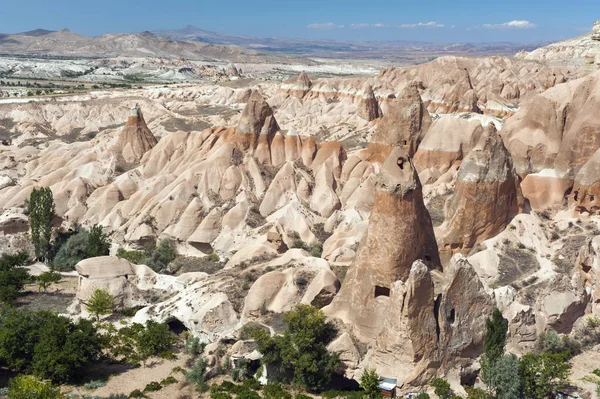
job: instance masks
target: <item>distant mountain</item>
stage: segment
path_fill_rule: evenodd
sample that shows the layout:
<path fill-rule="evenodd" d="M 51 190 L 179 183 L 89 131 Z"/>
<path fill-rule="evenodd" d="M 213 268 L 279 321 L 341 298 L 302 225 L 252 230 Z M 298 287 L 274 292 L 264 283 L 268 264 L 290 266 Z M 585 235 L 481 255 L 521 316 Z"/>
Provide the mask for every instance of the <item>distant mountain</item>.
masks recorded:
<path fill-rule="evenodd" d="M 295 56 L 262 52 L 231 45 L 218 45 L 196 41 L 190 41 L 180 40 L 158 36 L 151 32 L 146 32 L 131 34 L 107 34 L 93 38 L 79 35 L 68 30 L 52 31 L 41 29 L 15 34 L 6 34 L 0 35 L 0 54 L 40 55 L 47 56 L 107 57 L 143 57 L 182 58 L 199 61 L 256 62 L 307 64 L 313 63 L 311 61 Z"/>
<path fill-rule="evenodd" d="M 283 38 L 265 38 L 215 33 L 189 25 L 181 29 L 153 31 L 157 35 L 177 40 L 196 41 L 206 43 L 224 45 L 234 45 L 257 50 L 326 58 L 388 58 L 419 57 L 426 53 L 432 56 L 465 54 L 478 55 L 511 55 L 522 50 L 531 51 L 548 43 L 534 43 L 526 44 L 505 42 L 493 43 L 455 43 L 445 44 L 415 41 L 373 41 L 363 42 Z"/>

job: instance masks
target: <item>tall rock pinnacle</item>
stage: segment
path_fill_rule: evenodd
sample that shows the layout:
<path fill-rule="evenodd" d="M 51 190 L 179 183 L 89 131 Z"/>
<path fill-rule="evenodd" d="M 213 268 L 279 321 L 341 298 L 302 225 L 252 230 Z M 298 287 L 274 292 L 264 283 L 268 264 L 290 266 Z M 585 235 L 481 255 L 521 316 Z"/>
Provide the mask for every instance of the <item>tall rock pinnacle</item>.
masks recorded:
<path fill-rule="evenodd" d="M 355 260 L 347 274 L 340 292 L 327 310 L 328 314 L 353 323 L 362 337 L 374 338 L 380 329 L 384 318 L 381 313 L 385 308 L 385 304 L 393 283 L 399 280 L 404 282 L 408 278 L 412 263 L 420 258 L 432 269 L 440 269 L 440 261 L 430 216 L 423 202 L 421 185 L 414 166 L 404 150 L 395 147 L 390 153 L 377 178 L 374 203 L 370 218 L 367 234 L 360 245 Z"/>
<path fill-rule="evenodd" d="M 132 108 L 126 124 L 121 132 L 113 149 L 113 150 L 121 155 L 126 162 L 130 163 L 139 162 L 145 153 L 154 147 L 158 142 L 146 124 L 140 106 L 136 103 Z"/>
<path fill-rule="evenodd" d="M 362 90 L 362 95 L 359 106 L 358 111 L 358 115 L 362 118 L 368 121 L 371 121 L 380 117 L 379 105 L 374 93 L 372 86 L 366 83 Z"/>
<path fill-rule="evenodd" d="M 276 121 L 271 107 L 257 90 L 253 90 L 241 115 L 237 128 L 237 132 L 251 136 L 250 147 L 255 148 L 259 140 L 259 136 L 264 135 L 268 142 L 271 142 L 275 134 L 280 129 Z"/>

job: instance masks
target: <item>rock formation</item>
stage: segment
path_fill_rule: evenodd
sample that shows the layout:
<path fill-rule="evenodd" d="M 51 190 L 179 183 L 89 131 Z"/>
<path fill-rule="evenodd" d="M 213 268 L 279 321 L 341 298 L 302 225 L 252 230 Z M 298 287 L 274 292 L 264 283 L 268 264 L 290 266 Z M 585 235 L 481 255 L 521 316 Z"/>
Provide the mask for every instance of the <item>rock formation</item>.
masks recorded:
<path fill-rule="evenodd" d="M 372 87 L 370 84 L 365 84 L 362 90 L 362 96 L 360 97 L 360 101 L 358 111 L 358 115 L 369 122 L 376 119 L 380 117 L 381 115 L 378 102 Z"/>
<path fill-rule="evenodd" d="M 136 104 L 132 107 L 130 115 L 125 126 L 119 135 L 113 151 L 122 157 L 128 163 L 134 163 L 139 162 L 145 153 L 151 149 L 157 144 L 157 140 L 147 126 L 142 113 L 140 106 Z"/>
<path fill-rule="evenodd" d="M 237 132 L 248 135 L 249 140 L 245 143 L 251 148 L 256 148 L 260 143 L 269 145 L 279 128 L 271 107 L 257 90 L 254 89 L 248 100 L 240 118 L 237 128 Z"/>
<path fill-rule="evenodd" d="M 595 21 L 593 27 L 592 32 L 591 39 L 596 41 L 600 41 L 600 21 Z"/>
<path fill-rule="evenodd" d="M 595 215 L 600 214 L 600 148 L 594 154 L 584 165 L 579 171 L 575 177 L 573 190 L 569 198 L 569 204 L 575 206 L 575 210 L 580 213 L 586 212 Z"/>
<path fill-rule="evenodd" d="M 305 97 L 311 89 L 312 83 L 307 73 L 303 71 L 297 78 L 287 80 L 282 86 L 282 90 L 287 92 L 291 95 L 299 99 L 301 99 Z"/>
<path fill-rule="evenodd" d="M 367 150 L 370 155 L 372 160 L 382 162 L 386 159 L 393 147 L 402 147 L 406 152 L 407 156 L 412 157 L 416 151 L 431 123 L 431 118 L 421 99 L 417 84 L 413 83 L 406 87 L 399 98 L 391 99 L 386 100 L 386 107 L 383 118 L 378 123 L 375 133 Z"/>
<path fill-rule="evenodd" d="M 446 254 L 446 261 L 453 253 L 460 252 L 466 254 L 478 243 L 497 234 L 503 230 L 513 217 L 524 208 L 524 201 L 510 155 L 504 145 L 493 124 L 489 124 L 486 128 L 478 143 L 469 153 L 462 163 L 458 173 L 454 194 L 446 206 L 446 221 L 440 228 L 438 239 L 440 253 Z"/>
<path fill-rule="evenodd" d="M 380 331 L 385 319 L 384 311 L 393 285 L 396 281 L 407 281 L 413 260 L 423 259 L 431 269 L 440 269 L 440 262 L 430 217 L 423 203 L 421 187 L 415 168 L 404 150 L 395 147 L 391 152 L 383 165 L 377 179 L 374 202 L 367 233 L 360 245 L 354 262 L 347 274 L 339 294 L 327 310 L 328 315 L 340 318 L 356 327 L 357 333 L 361 339 L 374 339 Z"/>

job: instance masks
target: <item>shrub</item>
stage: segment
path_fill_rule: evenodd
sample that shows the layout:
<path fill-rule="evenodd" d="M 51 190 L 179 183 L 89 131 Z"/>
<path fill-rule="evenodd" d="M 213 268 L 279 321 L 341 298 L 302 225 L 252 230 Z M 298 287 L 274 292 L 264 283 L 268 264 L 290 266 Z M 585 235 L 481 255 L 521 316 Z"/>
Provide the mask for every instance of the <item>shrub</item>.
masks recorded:
<path fill-rule="evenodd" d="M 372 399 L 380 397 L 380 392 L 379 385 L 380 377 L 374 369 L 365 369 L 360 379 L 360 387 L 364 390 L 367 397 Z"/>
<path fill-rule="evenodd" d="M 128 399 L 128 396 L 124 394 L 110 394 L 107 399 Z"/>
<path fill-rule="evenodd" d="M 44 290 L 42 291 L 47 291 L 47 289 L 51 284 L 59 282 L 61 280 L 61 276 L 60 273 L 52 272 L 53 271 L 42 272 L 39 276 L 36 277 L 37 284 L 38 282 L 39 291 Z"/>
<path fill-rule="evenodd" d="M 213 399 L 232 399 L 232 397 L 230 394 L 223 392 L 211 392 L 210 394 L 210 398 Z"/>
<path fill-rule="evenodd" d="M 151 392 L 158 391 L 162 389 L 162 385 L 158 382 L 155 381 L 148 383 L 145 387 L 143 391 L 146 392 Z"/>
<path fill-rule="evenodd" d="M 254 378 L 249 378 L 245 380 L 244 380 L 242 384 L 242 386 L 248 388 L 252 390 L 259 390 L 263 387 L 262 386 L 259 381 Z"/>
<path fill-rule="evenodd" d="M 104 289 L 96 288 L 93 292 L 91 296 L 86 305 L 87 310 L 95 316 L 98 321 L 101 315 L 107 315 L 111 313 L 114 305 L 114 297 L 105 290 Z"/>
<path fill-rule="evenodd" d="M 133 251 L 128 251 L 123 248 L 119 248 L 117 251 L 117 257 L 127 260 L 134 264 L 144 264 L 149 255 L 147 252 L 132 250 Z"/>
<path fill-rule="evenodd" d="M 173 240 L 169 239 L 161 239 L 156 248 L 148 259 L 146 259 L 146 264 L 156 272 L 159 272 L 166 268 L 168 264 L 176 258 L 177 254 Z"/>
<path fill-rule="evenodd" d="M 137 399 L 144 398 L 146 397 L 143 392 L 138 389 L 136 389 L 129 394 L 129 398 Z"/>
<path fill-rule="evenodd" d="M 196 360 L 196 361 L 191 369 L 185 373 L 185 377 L 187 381 L 191 384 L 195 385 L 198 390 L 202 392 L 206 390 L 205 374 L 208 365 L 208 361 L 205 358 L 201 357 Z"/>
<path fill-rule="evenodd" d="M 94 390 L 102 387 L 106 385 L 107 381 L 101 380 L 93 380 L 84 384 L 84 388 L 90 390 Z"/>
<path fill-rule="evenodd" d="M 11 256 L 7 255 L 0 256 L 0 302 L 2 303 L 11 304 L 17 297 L 19 293 L 24 287 L 27 282 L 30 278 L 29 272 L 25 269 L 18 267 L 24 264 L 27 260 L 27 256 L 24 252 L 19 254 Z"/>
<path fill-rule="evenodd" d="M 553 330 L 550 330 L 541 334 L 540 335 L 536 344 L 536 351 L 540 353 L 559 353 L 568 352 L 570 357 L 571 357 L 581 352 L 581 345 L 576 341 L 567 336 L 561 336 Z"/>
<path fill-rule="evenodd" d="M 206 344 L 200 341 L 201 340 L 197 337 L 190 337 L 186 340 L 185 347 L 185 353 L 190 354 L 188 355 L 196 356 L 202 354 L 205 348 Z"/>
<path fill-rule="evenodd" d="M 79 261 L 93 257 L 109 255 L 110 243 L 108 238 L 103 232 L 101 226 L 95 225 L 88 231 L 83 229 L 70 237 L 67 240 L 59 249 L 54 259 L 53 264 L 56 270 L 65 271 L 73 270 L 75 266 Z"/>
<path fill-rule="evenodd" d="M 416 399 L 430 399 L 430 395 L 426 392 L 421 392 L 417 395 Z"/>
<path fill-rule="evenodd" d="M 309 396 L 304 394 L 296 394 L 295 397 L 295 399 L 313 399 Z"/>
<path fill-rule="evenodd" d="M 59 389 L 53 387 L 51 383 L 40 380 L 32 376 L 26 375 L 20 375 L 10 380 L 9 383 L 8 399 L 55 399 L 64 398 L 64 396 Z"/>
<path fill-rule="evenodd" d="M 448 398 L 452 395 L 452 391 L 450 385 L 446 379 L 439 378 L 435 378 L 431 380 L 429 385 L 434 388 L 434 393 L 441 399 Z"/>
<path fill-rule="evenodd" d="M 137 351 L 141 360 L 144 361 L 153 356 L 168 354 L 171 350 L 175 342 L 175 338 L 171 334 L 167 325 L 148 320 L 146 323 L 145 328 L 140 330 L 134 339 L 137 346 Z"/>
<path fill-rule="evenodd" d="M 292 399 L 292 395 L 288 392 L 284 390 L 281 384 L 267 384 L 263 389 L 263 399 Z"/>
<path fill-rule="evenodd" d="M 174 384 L 178 382 L 179 381 L 172 376 L 169 376 L 165 378 L 159 383 L 163 386 L 166 386 Z"/>
<path fill-rule="evenodd" d="M 558 354 L 550 353 L 536 354 L 530 353 L 523 356 L 520 361 L 520 370 L 523 380 L 523 388 L 524 396 L 531 399 L 543 399 L 554 394 L 566 385 L 570 367 L 567 353 Z"/>

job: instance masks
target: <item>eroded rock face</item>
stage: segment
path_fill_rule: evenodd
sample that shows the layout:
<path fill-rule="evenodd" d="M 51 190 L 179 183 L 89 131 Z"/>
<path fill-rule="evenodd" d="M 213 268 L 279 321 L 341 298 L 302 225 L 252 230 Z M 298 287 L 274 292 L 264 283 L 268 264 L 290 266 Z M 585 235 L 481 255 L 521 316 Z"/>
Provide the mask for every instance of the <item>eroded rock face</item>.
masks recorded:
<path fill-rule="evenodd" d="M 485 321 L 493 308 L 492 300 L 485 292 L 484 288 L 473 268 L 463 256 L 457 255 L 443 275 L 433 276 L 428 266 L 421 261 L 413 262 L 407 282 L 398 281 L 394 283 L 386 312 L 384 327 L 375 344 L 365 360 L 369 367 L 375 367 L 380 374 L 398 378 L 399 384 L 404 387 L 424 385 L 433 376 L 447 373 L 451 370 L 467 366 L 471 360 L 480 355 L 485 334 Z"/>
<path fill-rule="evenodd" d="M 307 73 L 303 71 L 296 79 L 291 79 L 287 81 L 282 85 L 282 90 L 286 91 L 296 98 L 301 99 L 311 90 L 312 83 Z"/>
<path fill-rule="evenodd" d="M 375 133 L 367 151 L 371 152 L 374 160 L 378 160 L 381 162 L 386 159 L 392 148 L 399 147 L 404 149 L 409 157 L 413 156 L 429 127 L 431 123 L 431 118 L 420 96 L 417 84 L 413 83 L 406 87 L 399 98 L 391 99 L 386 100 L 386 109 L 383 116 L 377 126 Z"/>
<path fill-rule="evenodd" d="M 380 117 L 381 115 L 378 102 L 374 92 L 372 86 L 366 83 L 362 90 L 362 97 L 361 95 L 358 111 L 358 115 L 365 120 L 370 121 L 374 120 Z"/>
<path fill-rule="evenodd" d="M 593 26 L 592 33 L 592 37 L 591 35 L 592 40 L 599 41 L 600 41 L 600 21 L 596 21 Z"/>
<path fill-rule="evenodd" d="M 438 237 L 440 252 L 445 254 L 449 260 L 451 255 L 457 252 L 467 253 L 476 244 L 501 232 L 515 215 L 519 213 L 524 207 L 524 200 L 519 185 L 517 176 L 514 170 L 511 157 L 492 123 L 485 130 L 479 142 L 469 153 L 462 163 L 457 178 L 454 194 L 448 202 L 446 208 L 446 219 L 440 230 Z"/>
<path fill-rule="evenodd" d="M 257 90 L 253 90 L 248 100 L 240 118 L 237 128 L 238 133 L 250 135 L 254 137 L 250 146 L 255 147 L 259 140 L 259 135 L 264 135 L 268 137 L 270 142 L 275 134 L 280 129 L 274 117 L 273 110 L 263 97 Z"/>
<path fill-rule="evenodd" d="M 158 142 L 147 126 L 142 113 L 141 109 L 137 103 L 132 107 L 131 112 L 126 124 L 121 132 L 113 149 L 118 155 L 122 156 L 126 163 L 136 163 L 140 161 L 144 154 L 155 146 Z"/>
<path fill-rule="evenodd" d="M 412 162 L 403 149 L 396 148 L 391 153 L 383 165 L 377 180 L 374 202 L 367 234 L 360 245 L 354 262 L 347 274 L 339 294 L 327 310 L 328 314 L 353 324 L 356 328 L 357 335 L 364 339 L 374 339 L 380 331 L 385 319 L 385 310 L 393 284 L 397 281 L 407 281 L 413 260 L 424 259 L 432 269 L 440 269 L 440 262 L 430 217 L 423 203 L 421 185 Z"/>
<path fill-rule="evenodd" d="M 600 148 L 594 154 L 584 165 L 580 170 L 575 177 L 572 193 L 569 197 L 569 205 L 575 206 L 575 211 L 581 213 L 586 212 L 595 215 L 600 214 Z"/>

